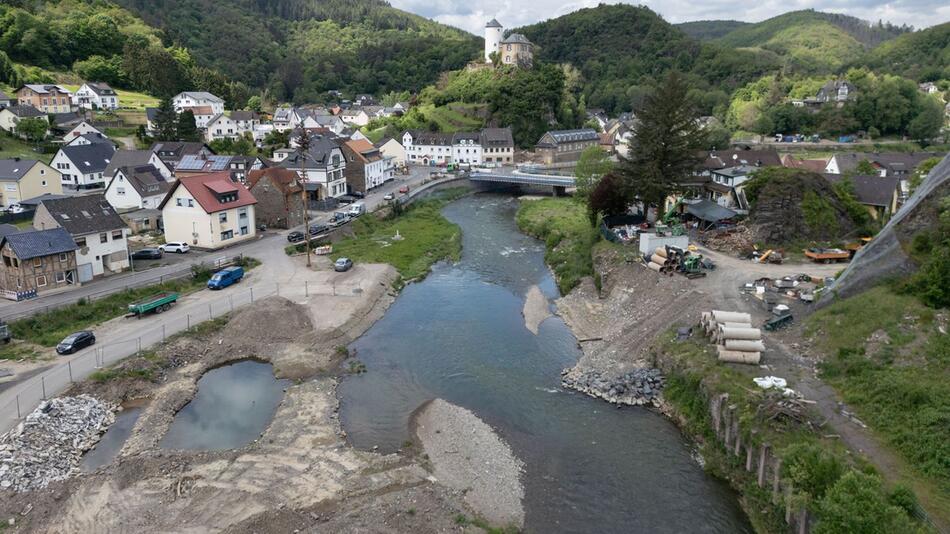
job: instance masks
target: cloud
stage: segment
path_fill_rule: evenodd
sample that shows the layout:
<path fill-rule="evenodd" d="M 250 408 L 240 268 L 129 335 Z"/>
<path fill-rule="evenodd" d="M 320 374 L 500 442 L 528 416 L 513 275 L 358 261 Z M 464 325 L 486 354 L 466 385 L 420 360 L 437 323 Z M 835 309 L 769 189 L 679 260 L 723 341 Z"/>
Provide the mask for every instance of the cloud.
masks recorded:
<path fill-rule="evenodd" d="M 874 22 L 881 20 L 895 24 L 906 24 L 922 28 L 950 21 L 950 5 L 944 0 L 763 0 L 738 6 L 735 0 L 637 0 L 626 3 L 645 5 L 673 23 L 700 20 L 728 19 L 758 22 L 788 11 L 811 9 L 850 15 Z M 390 0 L 393 6 L 481 35 L 487 21 L 495 17 L 508 29 L 560 16 L 585 7 L 594 7 L 603 0 L 531 0 L 527 2 L 512 2 L 505 0 Z"/>

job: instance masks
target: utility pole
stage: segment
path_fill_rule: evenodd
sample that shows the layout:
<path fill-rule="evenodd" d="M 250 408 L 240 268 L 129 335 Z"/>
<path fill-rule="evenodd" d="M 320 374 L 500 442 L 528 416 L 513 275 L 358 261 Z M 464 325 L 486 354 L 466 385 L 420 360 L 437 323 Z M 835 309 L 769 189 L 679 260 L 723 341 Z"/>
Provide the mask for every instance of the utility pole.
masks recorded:
<path fill-rule="evenodd" d="M 310 235 L 309 226 L 309 200 L 306 185 L 306 179 L 301 181 L 302 188 L 303 208 L 305 225 L 304 230 L 304 234 L 306 246 L 306 263 L 308 267 L 312 267 L 311 260 Z"/>

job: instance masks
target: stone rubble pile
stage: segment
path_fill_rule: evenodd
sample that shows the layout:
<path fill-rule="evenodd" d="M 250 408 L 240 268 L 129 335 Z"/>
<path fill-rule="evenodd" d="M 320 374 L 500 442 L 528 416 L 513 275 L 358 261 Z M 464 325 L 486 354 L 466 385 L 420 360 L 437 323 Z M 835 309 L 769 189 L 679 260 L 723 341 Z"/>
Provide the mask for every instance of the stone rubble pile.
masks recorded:
<path fill-rule="evenodd" d="M 80 395 L 75 397 L 62 397 L 44 401 L 14 429 L 0 437 L 0 489 L 20 492 L 45 488 L 50 483 L 66 479 L 76 471 L 83 453 L 97 443 L 101 435 L 115 420 L 115 407 L 87 395 Z"/>
<path fill-rule="evenodd" d="M 597 371 L 588 371 L 579 373 L 568 369 L 562 370 L 562 386 L 602 399 L 614 404 L 639 405 L 651 404 L 659 407 L 659 395 L 665 381 L 658 368 L 648 369 L 644 368 L 613 376 L 606 376 Z"/>

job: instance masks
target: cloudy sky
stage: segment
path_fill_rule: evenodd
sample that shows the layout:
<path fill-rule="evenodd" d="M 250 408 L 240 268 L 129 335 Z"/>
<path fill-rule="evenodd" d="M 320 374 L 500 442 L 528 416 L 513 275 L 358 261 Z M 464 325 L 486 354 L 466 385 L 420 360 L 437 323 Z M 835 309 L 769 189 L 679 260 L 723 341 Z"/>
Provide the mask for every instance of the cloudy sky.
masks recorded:
<path fill-rule="evenodd" d="M 882 20 L 921 28 L 950 21 L 950 2 L 942 0 L 760 0 L 753 2 L 741 2 L 737 0 L 706 0 L 702 2 L 682 0 L 640 0 L 627 3 L 644 4 L 673 23 L 697 20 L 730 19 L 757 22 L 785 12 L 811 8 L 828 12 L 842 13 L 873 21 Z M 518 1 L 496 0 L 389 0 L 393 6 L 449 24 L 482 35 L 485 22 L 494 17 L 508 29 L 563 15 L 584 7 L 592 7 L 600 3 L 618 3 L 605 0 L 526 0 Z"/>

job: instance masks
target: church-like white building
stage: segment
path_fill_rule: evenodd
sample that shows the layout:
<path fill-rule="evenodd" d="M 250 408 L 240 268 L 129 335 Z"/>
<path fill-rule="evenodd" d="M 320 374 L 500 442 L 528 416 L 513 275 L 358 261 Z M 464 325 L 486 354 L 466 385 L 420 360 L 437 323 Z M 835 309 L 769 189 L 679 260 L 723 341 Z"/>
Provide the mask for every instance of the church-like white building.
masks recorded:
<path fill-rule="evenodd" d="M 502 64 L 530 67 L 533 62 L 533 45 L 523 34 L 513 33 L 505 37 L 503 27 L 495 18 L 486 24 L 485 31 L 485 46 L 484 55 L 486 63 L 492 63 L 492 54 L 497 54 Z"/>

